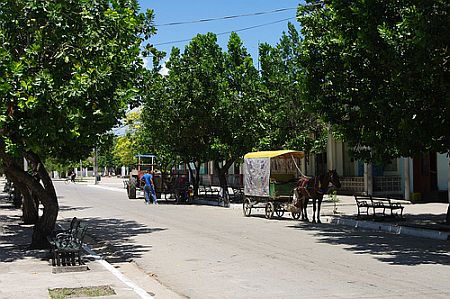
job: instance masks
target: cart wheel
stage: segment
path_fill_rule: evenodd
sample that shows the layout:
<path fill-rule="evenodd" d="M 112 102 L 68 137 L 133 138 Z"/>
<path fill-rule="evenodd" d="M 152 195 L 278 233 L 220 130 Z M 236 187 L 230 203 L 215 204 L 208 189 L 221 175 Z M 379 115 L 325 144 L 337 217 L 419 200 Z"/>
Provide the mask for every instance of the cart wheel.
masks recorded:
<path fill-rule="evenodd" d="M 268 219 L 272 219 L 274 212 L 275 208 L 274 210 L 274 204 L 272 202 L 268 202 L 266 205 L 265 210 L 265 217 Z"/>
<path fill-rule="evenodd" d="M 127 186 L 127 191 L 129 200 L 130 199 L 136 199 L 136 188 L 137 180 L 135 178 L 131 178 Z"/>
<path fill-rule="evenodd" d="M 297 213 L 293 212 L 294 213 L 290 213 L 292 214 L 292 218 L 298 220 L 300 217 L 301 213 Z"/>
<path fill-rule="evenodd" d="M 246 198 L 244 201 L 243 206 L 243 210 L 244 216 L 248 217 L 249 215 L 250 217 L 251 211 L 251 206 L 250 199 Z"/>
<path fill-rule="evenodd" d="M 278 217 L 282 217 L 284 214 L 284 210 L 280 209 L 277 209 L 275 212 L 277 216 Z"/>

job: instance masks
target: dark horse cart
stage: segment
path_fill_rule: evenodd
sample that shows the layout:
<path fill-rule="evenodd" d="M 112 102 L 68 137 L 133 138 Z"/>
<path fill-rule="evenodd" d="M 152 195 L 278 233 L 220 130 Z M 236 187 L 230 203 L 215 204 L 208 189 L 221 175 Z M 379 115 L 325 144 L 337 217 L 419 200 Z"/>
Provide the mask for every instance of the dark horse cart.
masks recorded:
<path fill-rule="evenodd" d="M 129 180 L 124 182 L 127 193 L 129 199 L 136 199 L 138 190 L 142 194 L 144 190 L 145 183 L 141 180 L 147 169 L 153 170 L 153 180 L 157 198 L 160 198 L 163 194 L 165 200 L 174 199 L 176 204 L 185 203 L 190 203 L 193 196 L 193 192 L 189 180 L 188 173 L 181 171 L 173 171 L 169 174 L 163 174 L 155 168 L 159 166 L 156 162 L 158 158 L 154 155 L 136 155 L 135 157 L 139 159 L 135 169 L 131 170 Z"/>
<path fill-rule="evenodd" d="M 250 216 L 252 209 L 259 208 L 265 208 L 265 218 L 270 219 L 276 214 L 279 218 L 283 216 L 285 212 L 290 212 L 294 219 L 299 219 L 302 207 L 297 205 L 293 201 L 293 192 L 297 185 L 298 179 L 300 172 L 297 165 L 300 165 L 300 159 L 304 157 L 304 153 L 300 151 L 286 150 L 281 150 L 277 151 L 267 151 L 247 153 L 244 157 L 244 195 L 243 212 L 245 216 Z"/>

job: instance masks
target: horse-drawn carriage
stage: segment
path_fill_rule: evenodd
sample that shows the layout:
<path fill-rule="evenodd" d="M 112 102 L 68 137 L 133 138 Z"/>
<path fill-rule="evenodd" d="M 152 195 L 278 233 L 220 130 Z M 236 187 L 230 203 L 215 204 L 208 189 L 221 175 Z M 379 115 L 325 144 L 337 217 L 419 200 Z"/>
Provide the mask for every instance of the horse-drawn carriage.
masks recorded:
<path fill-rule="evenodd" d="M 177 204 L 184 203 L 190 203 L 193 195 L 192 188 L 189 182 L 188 175 L 186 172 L 178 171 L 173 171 L 169 174 L 164 174 L 155 169 L 160 165 L 156 163 L 157 156 L 152 155 L 137 155 L 135 156 L 138 160 L 136 167 L 130 172 L 130 178 L 124 182 L 125 187 L 127 190 L 128 199 L 136 199 L 138 190 L 142 194 L 144 190 L 145 183 L 141 180 L 147 169 L 153 170 L 153 180 L 155 188 L 156 197 L 160 199 L 163 194 L 165 200 L 173 199 Z"/>
<path fill-rule="evenodd" d="M 189 176 L 187 172 L 178 170 L 179 171 L 174 170 L 169 174 L 164 174 L 160 173 L 155 176 L 154 180 L 157 197 L 162 199 L 164 196 L 164 200 L 174 200 L 176 204 L 188 204 L 192 202 L 193 194 L 193 189 L 191 183 L 190 185 Z"/>
<path fill-rule="evenodd" d="M 307 212 L 307 206 L 310 198 L 313 202 L 313 222 L 320 222 L 320 209 L 324 194 L 328 192 L 330 184 L 340 189 L 340 184 L 338 175 L 335 170 L 330 170 L 324 174 L 308 177 L 302 174 L 299 167 L 300 161 L 304 156 L 304 152 L 288 150 L 281 150 L 277 151 L 267 151 L 247 153 L 244 157 L 244 195 L 243 212 L 245 216 L 250 216 L 252 208 L 265 208 L 265 218 L 270 219 L 276 214 L 279 218 L 283 216 L 285 212 L 290 212 L 293 219 L 299 219 L 301 215 L 303 220 L 308 221 Z M 316 201 L 318 205 L 316 210 Z"/>
<path fill-rule="evenodd" d="M 245 216 L 250 216 L 252 208 L 265 208 L 265 218 L 271 219 L 275 213 L 279 217 L 283 216 L 285 212 L 290 212 L 294 219 L 299 219 L 301 212 L 301 207 L 297 205 L 293 202 L 293 192 L 297 184 L 300 173 L 298 166 L 300 163 L 300 159 L 304 157 L 304 153 L 300 151 L 286 150 L 281 150 L 277 151 L 267 151 L 247 153 L 244 157 L 244 195 L 243 212 Z"/>

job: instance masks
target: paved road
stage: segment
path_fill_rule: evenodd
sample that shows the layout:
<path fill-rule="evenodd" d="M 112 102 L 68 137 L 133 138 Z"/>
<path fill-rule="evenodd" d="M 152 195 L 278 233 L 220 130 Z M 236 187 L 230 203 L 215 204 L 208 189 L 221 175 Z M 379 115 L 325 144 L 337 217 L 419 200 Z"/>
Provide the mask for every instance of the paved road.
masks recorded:
<path fill-rule="evenodd" d="M 145 271 L 179 294 L 191 298 L 396 298 L 400 297 L 429 298 L 450 298 L 448 284 L 450 280 L 450 242 L 427 240 L 372 232 L 354 231 L 340 226 L 307 224 L 286 218 L 282 220 L 266 220 L 262 216 L 243 217 L 241 211 L 216 207 L 192 205 L 182 206 L 167 204 L 145 205 L 143 200 L 127 200 L 125 190 L 104 189 L 86 185 L 55 183 L 60 199 L 60 215 L 69 219 L 74 216 L 80 217 L 89 223 L 89 232 L 95 241 L 94 249 L 106 256 L 111 263 L 133 260 Z"/>

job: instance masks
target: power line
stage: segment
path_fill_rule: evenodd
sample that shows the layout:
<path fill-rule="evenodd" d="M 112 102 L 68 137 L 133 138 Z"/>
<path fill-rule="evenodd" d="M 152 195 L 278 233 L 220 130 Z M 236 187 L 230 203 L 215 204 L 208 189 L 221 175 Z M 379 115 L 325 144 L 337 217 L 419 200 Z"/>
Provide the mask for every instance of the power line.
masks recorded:
<path fill-rule="evenodd" d="M 225 32 L 218 33 L 216 34 L 217 36 L 222 35 L 229 34 L 233 32 L 239 32 L 243 31 L 257 28 L 274 24 L 286 21 L 297 18 L 295 17 L 290 17 L 288 18 L 287 18 L 271 22 L 257 25 L 252 26 L 239 29 Z M 159 43 L 154 44 L 154 46 L 159 46 L 163 45 L 172 44 L 178 43 L 185 42 L 192 40 L 192 38 L 190 38 L 188 39 L 178 40 L 165 42 Z"/>
<path fill-rule="evenodd" d="M 282 12 L 291 10 L 295 10 L 298 8 L 283 8 L 279 9 L 276 9 L 271 11 L 259 12 L 245 14 L 226 16 L 214 18 L 210 18 L 197 20 L 178 22 L 174 22 L 162 24 L 155 25 L 156 27 L 171 26 L 189 24 L 198 23 L 209 22 L 219 20 L 224 20 L 238 18 L 242 17 L 255 16 L 269 14 Z"/>

